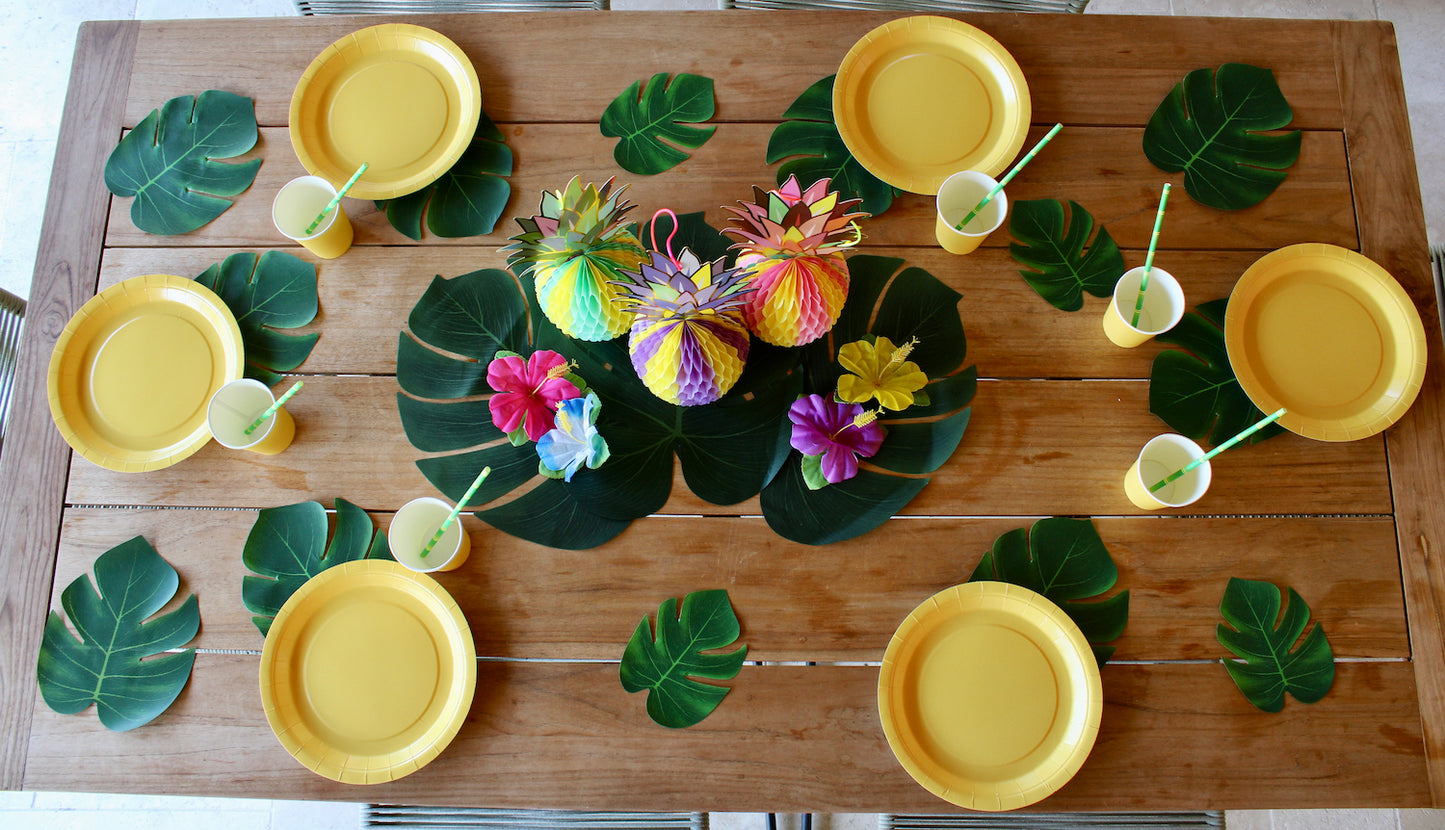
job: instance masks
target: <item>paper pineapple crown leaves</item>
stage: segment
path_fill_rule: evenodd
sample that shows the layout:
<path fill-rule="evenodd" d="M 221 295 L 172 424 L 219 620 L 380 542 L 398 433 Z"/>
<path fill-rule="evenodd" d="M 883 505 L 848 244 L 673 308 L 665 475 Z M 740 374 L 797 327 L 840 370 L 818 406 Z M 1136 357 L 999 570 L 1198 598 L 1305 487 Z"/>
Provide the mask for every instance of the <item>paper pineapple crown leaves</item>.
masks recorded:
<path fill-rule="evenodd" d="M 246 362 L 245 375 L 272 386 L 282 378 L 278 373 L 294 370 L 308 357 L 319 337 L 319 333 L 286 334 L 276 329 L 301 327 L 313 321 L 318 311 L 318 285 L 315 265 L 283 251 L 267 251 L 258 256 L 254 253 L 236 253 L 211 266 L 194 279 L 217 293 L 236 319 L 242 335 Z"/>
<path fill-rule="evenodd" d="M 627 692 L 647 691 L 647 713 L 659 724 L 672 728 L 692 726 L 707 717 L 729 692 L 727 687 L 703 683 L 692 678 L 724 680 L 737 676 L 746 657 L 747 645 L 725 653 L 715 652 L 735 643 L 740 634 L 740 625 L 725 590 L 706 590 L 686 594 L 679 610 L 676 598 L 667 598 L 658 609 L 655 636 L 645 614 L 625 648 L 620 667 L 621 684 Z"/>
<path fill-rule="evenodd" d="M 1099 645 L 1118 638 L 1127 624 L 1129 601 L 1128 589 L 1099 601 L 1091 601 L 1113 588 L 1117 580 L 1118 570 L 1091 520 L 1055 517 L 1038 520 L 1028 532 L 1021 528 L 1001 534 L 970 577 L 969 582 L 989 580 L 1011 583 L 1033 590 L 1058 605 L 1079 627 L 1093 649 L 1097 662 L 1102 666 L 1115 651 L 1115 646 Z"/>
<path fill-rule="evenodd" d="M 689 155 L 665 143 L 661 139 L 692 149 L 702 146 L 714 133 L 715 127 L 697 128 L 685 124 L 704 122 L 714 116 L 715 105 L 713 79 L 681 72 L 668 81 L 668 72 L 654 74 L 644 89 L 638 80 L 608 105 L 599 122 L 603 136 L 620 138 L 614 150 L 614 158 L 623 169 L 639 175 L 654 175 L 668 170 L 687 159 Z"/>
<path fill-rule="evenodd" d="M 194 649 L 165 655 L 161 652 L 181 647 L 196 637 L 200 622 L 197 598 L 193 593 L 175 611 L 150 619 L 176 595 L 180 576 L 163 558 L 139 535 L 103 553 L 94 564 L 95 585 L 83 574 L 63 590 L 60 603 L 80 638 L 70 632 L 60 614 L 52 610 L 47 621 L 38 660 L 38 681 L 44 701 L 60 714 L 77 714 L 95 703 L 101 723 L 113 731 L 125 731 L 152 721 L 169 707 L 186 684 L 194 662 Z"/>
<path fill-rule="evenodd" d="M 264 637 L 287 599 L 312 577 L 333 566 L 358 559 L 392 559 L 383 530 L 373 530 L 371 518 L 363 509 L 342 499 L 336 498 L 336 530 L 327 547 L 328 522 L 326 512 L 320 503 L 311 501 L 261 510 L 247 538 L 243 551 L 243 563 L 251 572 L 242 580 L 242 599 L 247 609 L 253 613 L 253 621 Z"/>
<path fill-rule="evenodd" d="M 1301 639 L 1310 618 L 1310 608 L 1293 588 L 1288 589 L 1288 601 L 1281 618 L 1281 591 L 1269 582 L 1230 578 L 1219 609 L 1226 622 L 1216 627 L 1218 641 L 1241 659 L 1225 659 L 1224 663 L 1232 679 L 1253 705 L 1266 712 L 1278 712 L 1283 708 L 1286 691 L 1302 703 L 1315 703 L 1332 688 L 1335 671 L 1332 650 L 1319 622 Z"/>
<path fill-rule="evenodd" d="M 197 96 L 181 96 L 171 99 L 145 117 L 119 144 L 107 159 L 104 175 L 107 188 L 118 197 L 135 197 L 131 207 L 131 218 L 136 227 L 151 234 L 172 235 L 198 230 L 224 212 L 234 203 L 222 197 L 239 195 L 253 183 L 262 159 L 236 163 L 217 161 L 241 155 L 254 147 L 258 136 L 253 100 L 228 92 L 210 89 Z"/>

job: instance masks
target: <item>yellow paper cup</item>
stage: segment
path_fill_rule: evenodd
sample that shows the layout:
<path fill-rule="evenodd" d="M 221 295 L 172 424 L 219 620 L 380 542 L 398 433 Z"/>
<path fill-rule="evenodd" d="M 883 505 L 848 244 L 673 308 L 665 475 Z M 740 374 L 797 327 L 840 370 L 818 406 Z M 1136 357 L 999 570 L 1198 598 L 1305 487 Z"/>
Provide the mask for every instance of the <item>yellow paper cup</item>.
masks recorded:
<path fill-rule="evenodd" d="M 214 438 L 225 447 L 272 455 L 279 453 L 288 447 L 294 438 L 295 425 L 292 417 L 283 406 L 248 435 L 244 430 L 275 402 L 275 396 L 265 384 L 252 379 L 239 379 L 223 386 L 212 396 L 207 409 L 207 424 Z"/>
<path fill-rule="evenodd" d="M 421 497 L 408 502 L 394 514 L 388 530 L 388 543 L 393 557 L 402 565 L 414 571 L 425 573 L 456 570 L 467 560 L 470 550 L 470 542 L 459 516 L 446 531 L 424 559 L 420 555 L 423 549 L 449 514 L 452 506 L 446 502 L 433 497 Z"/>
<path fill-rule="evenodd" d="M 1186 506 L 1196 501 L 1206 493 L 1212 477 L 1210 462 L 1206 462 L 1155 492 L 1149 492 L 1150 487 L 1206 453 L 1198 444 L 1184 436 L 1170 433 L 1157 436 L 1146 444 L 1126 475 L 1124 482 L 1126 495 L 1135 506 L 1147 510 Z"/>
<path fill-rule="evenodd" d="M 1181 320 L 1185 308 L 1184 294 L 1177 280 L 1165 270 L 1154 266 L 1150 271 L 1149 280 L 1137 327 L 1131 323 L 1135 311 L 1144 269 L 1137 267 L 1126 272 L 1116 284 L 1113 296 L 1103 316 L 1103 329 L 1109 339 L 1118 346 L 1132 348 L 1141 345 L 1156 335 L 1168 331 Z"/>
<path fill-rule="evenodd" d="M 960 255 L 969 253 L 976 249 L 988 235 L 1001 226 L 1007 214 L 1007 200 L 1005 192 L 1000 191 L 961 231 L 954 226 L 966 217 L 997 184 L 996 180 L 979 171 L 963 171 L 954 174 L 944 181 L 937 194 L 935 231 L 937 240 L 946 251 Z"/>
<path fill-rule="evenodd" d="M 347 251 L 353 240 L 353 228 L 341 204 L 328 214 L 311 234 L 307 234 L 306 229 L 338 193 L 336 188 L 323 178 L 316 176 L 303 176 L 289 182 L 279 191 L 273 203 L 273 221 L 278 231 L 288 238 L 301 244 L 317 256 L 326 259 L 334 259 Z"/>

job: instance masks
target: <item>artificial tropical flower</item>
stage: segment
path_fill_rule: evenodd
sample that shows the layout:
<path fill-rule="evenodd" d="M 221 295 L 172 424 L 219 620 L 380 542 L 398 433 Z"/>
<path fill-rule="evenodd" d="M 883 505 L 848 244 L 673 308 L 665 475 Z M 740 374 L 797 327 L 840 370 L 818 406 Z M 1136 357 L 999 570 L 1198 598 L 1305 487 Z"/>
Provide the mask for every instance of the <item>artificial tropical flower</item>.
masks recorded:
<path fill-rule="evenodd" d="M 573 475 L 585 463 L 589 469 L 594 469 L 606 461 L 610 454 L 607 444 L 595 426 L 600 409 L 600 401 L 595 393 L 589 392 L 583 397 L 570 399 L 562 402 L 556 412 L 556 427 L 542 436 L 537 445 L 540 462 L 539 469 L 542 474 L 551 478 L 561 477 L 570 482 Z"/>
<path fill-rule="evenodd" d="M 554 427 L 554 414 L 562 402 L 580 397 L 583 390 L 566 376 L 570 364 L 561 354 L 547 350 L 539 350 L 526 360 L 514 353 L 502 351 L 487 365 L 487 382 L 496 393 L 488 401 L 494 425 L 502 431 L 520 438 L 519 430 L 523 430 L 527 440 L 536 441 Z"/>
<path fill-rule="evenodd" d="M 885 435 L 884 427 L 875 420 L 876 413 L 870 413 L 859 404 L 838 402 L 819 395 L 808 395 L 795 400 L 788 413 L 792 423 L 791 446 L 807 456 L 820 456 L 821 471 L 828 483 L 835 484 L 853 477 L 858 473 L 857 457 L 871 457 L 879 450 Z"/>
<path fill-rule="evenodd" d="M 925 386 L 928 379 L 915 363 L 906 360 L 917 340 L 912 340 L 898 348 L 887 338 L 878 336 L 875 343 L 861 340 L 846 344 L 839 351 L 838 359 L 843 368 L 851 374 L 843 374 L 839 379 L 837 389 L 838 397 L 846 402 L 864 403 L 876 397 L 882 407 L 895 411 L 906 409 L 915 402 L 915 393 Z"/>

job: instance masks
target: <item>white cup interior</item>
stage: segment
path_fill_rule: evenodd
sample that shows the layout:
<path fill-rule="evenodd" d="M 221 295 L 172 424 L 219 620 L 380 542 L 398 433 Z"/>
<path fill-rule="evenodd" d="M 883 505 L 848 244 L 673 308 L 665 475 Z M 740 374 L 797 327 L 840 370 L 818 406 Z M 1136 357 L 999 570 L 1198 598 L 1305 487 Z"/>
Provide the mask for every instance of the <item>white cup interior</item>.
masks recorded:
<path fill-rule="evenodd" d="M 965 236 L 985 236 L 993 232 L 1003 223 L 1007 210 L 1007 195 L 1001 190 L 961 231 L 955 227 L 990 191 L 997 184 L 996 180 L 979 171 L 962 171 L 952 175 L 941 185 L 937 195 L 936 206 L 938 218 L 956 233 Z"/>
<path fill-rule="evenodd" d="M 243 431 L 276 401 L 269 387 L 254 379 L 238 379 L 223 386 L 212 396 L 207 409 L 207 424 L 214 438 L 224 446 L 231 449 L 246 449 L 262 441 L 268 436 L 276 421 L 274 416 L 266 420 L 249 435 Z"/>
<path fill-rule="evenodd" d="M 459 551 L 463 531 L 460 518 L 453 522 L 424 559 L 419 554 L 451 511 L 452 505 L 435 497 L 421 497 L 413 500 L 402 506 L 394 515 L 388 529 L 388 542 L 392 555 L 399 563 L 412 570 L 422 572 L 437 571 L 449 564 Z"/>
<path fill-rule="evenodd" d="M 1205 454 L 1197 443 L 1181 435 L 1163 434 L 1151 439 L 1142 449 L 1138 459 L 1138 477 L 1145 491 L 1161 480 Z M 1169 507 L 1183 507 L 1201 498 L 1209 487 L 1212 477 L 1211 464 L 1207 461 L 1149 496 Z"/>
<path fill-rule="evenodd" d="M 306 229 L 337 194 L 336 189 L 323 178 L 316 176 L 303 176 L 289 182 L 278 192 L 273 204 L 273 221 L 277 229 L 288 238 L 298 241 L 308 240 L 325 233 L 336 220 L 340 210 L 331 210 L 311 234 L 306 233 Z"/>
<path fill-rule="evenodd" d="M 1113 297 L 1114 309 L 1128 327 L 1140 333 L 1152 336 L 1168 331 L 1181 320 L 1185 307 L 1184 295 L 1178 281 L 1168 272 L 1156 266 L 1150 269 L 1149 280 L 1137 327 L 1131 323 L 1139 295 L 1139 288 L 1143 280 L 1144 268 L 1138 267 L 1128 270 L 1116 284 Z"/>

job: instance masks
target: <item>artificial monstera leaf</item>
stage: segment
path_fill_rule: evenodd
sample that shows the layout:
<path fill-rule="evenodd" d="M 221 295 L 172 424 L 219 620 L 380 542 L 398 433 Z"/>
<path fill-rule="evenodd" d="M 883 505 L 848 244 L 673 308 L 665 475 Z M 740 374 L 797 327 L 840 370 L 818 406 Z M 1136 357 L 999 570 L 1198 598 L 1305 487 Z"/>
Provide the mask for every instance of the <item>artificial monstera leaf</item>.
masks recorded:
<path fill-rule="evenodd" d="M 1221 299 L 1199 305 L 1168 332 L 1155 336 L 1160 342 L 1180 346 L 1185 350 L 1163 350 L 1156 356 L 1151 371 L 1149 395 L 1150 411 L 1176 431 L 1193 439 L 1217 445 L 1247 428 L 1264 417 L 1264 413 L 1254 406 L 1242 389 L 1230 365 L 1225 345 L 1223 327 L 1228 299 Z M 1282 427 L 1272 423 L 1251 435 L 1247 443 L 1255 443 L 1285 432 Z"/>
<path fill-rule="evenodd" d="M 804 188 L 824 178 L 830 179 L 832 188 L 840 193 L 840 199 L 862 199 L 861 209 L 874 217 L 887 210 L 900 191 L 868 172 L 849 151 L 837 129 L 831 104 L 835 76 L 828 76 L 813 84 L 798 97 L 783 115 L 786 120 L 777 126 L 770 137 L 766 159 L 769 164 L 790 158 L 777 172 L 779 186 L 794 174 Z"/>
<path fill-rule="evenodd" d="M 242 598 L 247 609 L 253 613 L 253 621 L 264 637 L 287 599 L 312 577 L 336 565 L 360 559 L 392 559 L 383 530 L 373 530 L 371 518 L 363 509 L 338 497 L 336 501 L 336 527 L 329 546 L 327 542 L 328 520 L 322 504 L 312 501 L 261 510 L 243 548 L 243 564 L 256 575 L 245 575 L 242 584 Z"/>
<path fill-rule="evenodd" d="M 1286 691 L 1302 703 L 1312 703 L 1321 699 L 1331 688 L 1335 676 L 1332 650 L 1318 622 L 1299 643 L 1309 621 L 1310 610 L 1292 587 L 1281 619 L 1281 593 L 1278 587 L 1268 582 L 1230 578 L 1219 610 L 1227 624 L 1218 624 L 1216 632 L 1218 641 L 1242 660 L 1224 660 L 1231 677 L 1250 702 L 1263 711 L 1276 712 L 1282 710 Z"/>
<path fill-rule="evenodd" d="M 918 344 L 909 357 L 932 379 L 924 389 L 929 402 L 878 418 L 888 432 L 880 449 L 853 478 L 817 489 L 809 488 L 803 457 L 794 452 L 762 493 L 761 506 L 770 528 L 787 539 L 808 544 L 829 544 L 869 532 L 902 508 L 930 481 L 924 476 L 938 469 L 954 453 L 966 429 L 976 382 L 976 368 L 961 369 L 966 353 L 966 337 L 956 308 L 960 295 L 920 268 L 900 269 L 903 260 L 857 254 L 848 260 L 851 282 L 846 304 L 829 337 L 821 338 L 800 350 L 807 392 L 831 396 L 840 373 L 836 350 L 871 333 L 901 344 L 917 337 Z"/>
<path fill-rule="evenodd" d="M 246 362 L 245 375 L 270 385 L 279 382 L 282 372 L 294 370 L 308 357 L 319 337 L 319 333 L 287 334 L 276 329 L 303 327 L 315 318 L 318 308 L 317 276 L 315 266 L 299 257 L 280 251 L 268 251 L 258 256 L 253 253 L 236 253 L 197 276 L 196 280 L 220 296 L 236 319 L 242 335 Z"/>
<path fill-rule="evenodd" d="M 614 150 L 615 161 L 624 169 L 635 174 L 650 175 L 665 172 L 688 158 L 687 154 L 665 143 L 661 139 L 692 149 L 702 146 L 714 133 L 715 127 L 697 128 L 684 124 L 704 122 L 713 117 L 715 110 L 713 79 L 681 72 L 668 83 L 668 72 L 655 74 L 643 90 L 641 81 L 637 81 L 608 105 L 600 120 L 601 134 L 620 139 Z"/>
<path fill-rule="evenodd" d="M 394 199 L 375 202 L 395 229 L 414 240 L 421 240 L 424 215 L 427 228 L 437 237 L 454 238 L 484 235 L 492 232 L 510 197 L 511 187 L 507 179 L 513 171 L 513 156 L 500 131 L 487 115 L 483 112 L 471 143 L 458 161 L 434 183 L 415 192 Z"/>
<path fill-rule="evenodd" d="M 250 151 L 257 141 L 257 124 L 252 100 L 226 91 L 210 90 L 195 96 L 182 96 L 169 100 L 158 110 L 154 110 L 123 138 L 106 162 L 104 177 L 108 190 L 119 197 L 135 197 L 130 214 L 135 226 L 148 233 L 163 235 L 181 234 L 200 228 L 228 209 L 233 202 L 221 197 L 238 195 L 252 184 L 262 160 L 258 159 L 235 164 L 221 161 Z"/>
<path fill-rule="evenodd" d="M 731 646 L 740 636 L 740 627 L 725 590 L 708 590 L 689 593 L 684 598 L 679 612 L 676 598 L 666 599 L 658 609 L 655 637 L 645 614 L 625 648 L 620 667 L 621 684 L 628 693 L 647 691 L 647 713 L 659 724 L 673 728 L 692 726 L 707 717 L 728 693 L 729 688 L 700 682 L 692 678 L 724 680 L 736 677 L 747 654 L 747 645 L 726 653 L 704 653 Z"/>
<path fill-rule="evenodd" d="M 1033 590 L 1058 605 L 1078 626 L 1091 645 L 1097 661 L 1102 666 L 1115 651 L 1114 647 L 1100 644 L 1119 638 L 1127 622 L 1129 598 L 1127 590 L 1098 601 L 1082 602 L 1077 600 L 1094 600 L 1115 586 L 1118 574 L 1117 568 L 1091 521 L 1056 517 L 1038 520 L 1027 534 L 1022 528 L 1005 533 L 996 540 L 991 551 L 985 554 L 968 581 L 973 582 L 986 580 L 1005 582 Z"/>
<path fill-rule="evenodd" d="M 101 723 L 113 731 L 126 731 L 149 722 L 166 710 L 184 688 L 194 663 L 194 650 L 161 654 L 184 645 L 197 635 L 200 621 L 197 599 L 193 593 L 175 611 L 147 620 L 175 597 L 180 580 L 177 573 L 140 535 L 102 554 L 94 564 L 95 585 L 82 575 L 63 590 L 61 603 L 80 640 L 73 635 L 58 612 L 49 613 L 38 661 L 38 681 L 44 701 L 60 714 L 77 714 L 95 703 Z"/>
<path fill-rule="evenodd" d="M 1067 221 L 1061 201 L 1049 199 L 1014 202 L 1009 231 L 1017 241 L 1009 244 L 1012 257 L 1027 267 L 1019 272 L 1038 294 L 1060 310 L 1075 311 L 1082 307 L 1084 290 L 1097 297 L 1110 296 L 1125 270 L 1122 254 L 1105 227 L 1101 226 L 1090 245 L 1089 238 L 1095 223 L 1093 217 L 1076 202 L 1070 201 Z"/>
<path fill-rule="evenodd" d="M 1176 85 L 1151 117 L 1143 136 L 1144 152 L 1150 161 L 1165 172 L 1185 172 L 1185 190 L 1199 203 L 1222 209 L 1240 209 L 1256 205 L 1276 189 L 1298 157 L 1302 132 L 1265 134 L 1288 125 L 1293 113 L 1270 70 L 1244 64 L 1223 64 L 1217 72 L 1207 67 L 1191 71 Z"/>

